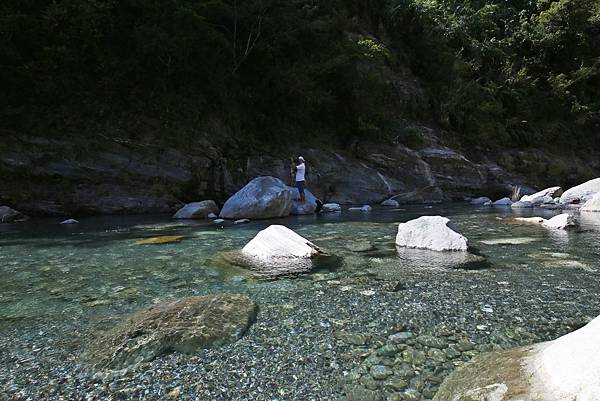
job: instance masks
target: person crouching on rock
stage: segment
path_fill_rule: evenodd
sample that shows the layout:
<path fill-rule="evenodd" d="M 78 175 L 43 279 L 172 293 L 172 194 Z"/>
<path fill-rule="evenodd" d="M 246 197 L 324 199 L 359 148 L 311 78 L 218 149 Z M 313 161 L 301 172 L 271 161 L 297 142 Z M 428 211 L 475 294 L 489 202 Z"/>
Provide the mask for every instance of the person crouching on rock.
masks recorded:
<path fill-rule="evenodd" d="M 292 170 L 295 175 L 295 183 L 299 193 L 300 199 L 300 203 L 305 203 L 305 194 L 304 190 L 305 184 L 305 175 L 306 167 L 304 157 L 300 156 L 294 160 L 293 166 Z"/>

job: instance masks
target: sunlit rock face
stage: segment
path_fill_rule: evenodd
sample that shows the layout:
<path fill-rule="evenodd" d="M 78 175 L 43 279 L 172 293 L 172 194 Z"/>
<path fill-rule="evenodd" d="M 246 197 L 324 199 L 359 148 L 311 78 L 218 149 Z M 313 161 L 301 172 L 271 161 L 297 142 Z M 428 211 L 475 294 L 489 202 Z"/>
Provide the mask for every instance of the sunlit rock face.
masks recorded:
<path fill-rule="evenodd" d="M 591 199 L 594 195 L 600 192 L 600 178 L 596 178 L 569 189 L 562 194 L 560 198 L 560 204 L 570 204 L 576 202 L 580 204 L 584 204 L 587 200 Z"/>
<path fill-rule="evenodd" d="M 405 223 L 400 223 L 398 227 L 398 232 L 396 238 L 396 245 L 402 247 L 425 249 L 436 251 L 467 251 L 468 247 L 468 242 L 467 238 L 457 232 L 448 218 L 440 216 L 424 216 Z"/>
<path fill-rule="evenodd" d="M 583 212 L 600 212 L 600 192 L 598 192 L 598 193 L 588 200 L 585 203 L 580 210 Z"/>
<path fill-rule="evenodd" d="M 477 400 L 498 401 L 520 400 L 527 401 L 561 401 L 566 400 L 595 401 L 600 393 L 600 347 L 598 340 L 600 333 L 600 316 L 582 328 L 552 341 L 509 350 L 482 354 L 474 358 L 472 362 L 451 374 L 443 383 L 433 400 L 438 401 L 473 401 Z"/>

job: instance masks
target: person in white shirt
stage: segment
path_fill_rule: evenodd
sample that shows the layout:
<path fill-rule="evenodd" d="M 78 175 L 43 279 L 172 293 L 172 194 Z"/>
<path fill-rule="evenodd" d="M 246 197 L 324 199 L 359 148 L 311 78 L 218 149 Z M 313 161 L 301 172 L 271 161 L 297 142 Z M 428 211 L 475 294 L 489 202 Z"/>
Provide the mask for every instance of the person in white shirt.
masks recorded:
<path fill-rule="evenodd" d="M 295 175 L 295 181 L 300 197 L 300 202 L 303 203 L 305 202 L 305 192 L 304 194 L 305 180 L 306 166 L 305 159 L 301 156 L 294 160 L 292 171 Z"/>

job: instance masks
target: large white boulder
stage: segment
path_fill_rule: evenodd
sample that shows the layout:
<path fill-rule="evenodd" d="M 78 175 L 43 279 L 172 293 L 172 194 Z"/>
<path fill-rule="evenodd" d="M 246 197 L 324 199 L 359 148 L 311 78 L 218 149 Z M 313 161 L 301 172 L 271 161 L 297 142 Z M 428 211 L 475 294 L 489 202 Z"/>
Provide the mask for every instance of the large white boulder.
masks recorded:
<path fill-rule="evenodd" d="M 482 354 L 474 358 L 472 362 L 453 372 L 442 384 L 433 400 L 437 401 L 482 400 L 507 401 L 511 400 L 534 401 L 597 401 L 600 391 L 600 316 L 596 318 L 582 328 L 552 341 L 504 351 Z"/>
<path fill-rule="evenodd" d="M 309 241 L 285 226 L 279 225 L 272 225 L 261 231 L 241 250 L 243 255 L 259 259 L 263 261 L 268 261 L 280 259 L 310 259 L 320 254 L 319 248 Z"/>
<path fill-rule="evenodd" d="M 292 206 L 292 193 L 285 183 L 281 180 L 277 178 L 269 176 L 262 176 L 253 179 L 245 186 L 226 201 L 219 215 L 220 218 L 227 219 L 240 219 L 244 218 L 253 219 L 264 219 L 289 216 Z"/>
<path fill-rule="evenodd" d="M 587 200 L 580 210 L 583 212 L 600 212 L 600 192 L 596 194 L 591 198 Z"/>
<path fill-rule="evenodd" d="M 561 195 L 560 200 L 560 204 L 570 204 L 576 202 L 578 202 L 582 204 L 593 197 L 595 194 L 600 192 L 600 178 L 596 178 L 574 187 L 566 191 Z"/>
<path fill-rule="evenodd" d="M 562 194 L 562 189 L 559 185 L 555 187 L 551 187 L 535 193 L 530 195 L 525 195 L 520 199 L 521 201 L 530 202 L 535 205 L 552 202 L 553 197 L 558 196 Z"/>
<path fill-rule="evenodd" d="M 11 222 L 27 220 L 28 217 L 23 214 L 22 213 L 7 206 L 0 206 L 0 223 L 7 223 Z"/>
<path fill-rule="evenodd" d="M 212 200 L 207 200 L 199 202 L 194 202 L 187 204 L 176 212 L 173 218 L 178 219 L 206 219 L 212 214 L 218 214 L 219 210 L 217 204 Z"/>
<path fill-rule="evenodd" d="M 468 242 L 467 238 L 457 232 L 448 218 L 440 216 L 422 216 L 422 217 L 403 223 L 399 223 L 396 239 L 396 245 L 403 247 L 423 249 L 428 249 L 436 251 L 467 251 L 468 247 Z"/>
<path fill-rule="evenodd" d="M 576 224 L 574 217 L 572 215 L 565 213 L 555 216 L 550 219 L 543 221 L 542 224 L 544 227 L 556 229 L 566 229 L 575 226 Z"/>

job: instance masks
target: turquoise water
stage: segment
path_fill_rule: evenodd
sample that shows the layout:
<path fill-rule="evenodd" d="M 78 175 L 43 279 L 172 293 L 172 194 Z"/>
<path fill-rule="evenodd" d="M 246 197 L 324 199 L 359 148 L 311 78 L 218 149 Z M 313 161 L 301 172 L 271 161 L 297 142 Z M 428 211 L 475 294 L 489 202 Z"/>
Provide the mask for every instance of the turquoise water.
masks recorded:
<path fill-rule="evenodd" d="M 493 324 L 500 329 L 528 326 L 531 337 L 516 339 L 512 344 L 543 340 L 569 330 L 571 319 L 582 322 L 600 313 L 600 214 L 577 215 L 581 227 L 571 231 L 548 230 L 540 226 L 510 221 L 516 215 L 509 209 L 449 205 L 430 208 L 412 206 L 396 210 L 377 208 L 371 213 L 351 212 L 299 217 L 222 227 L 206 222 L 172 220 L 167 216 L 94 217 L 81 219 L 81 224 L 61 227 L 54 218 L 0 226 L 0 334 L 3 338 L 0 361 L 12 364 L 0 373 L 0 384 L 13 399 L 40 399 L 60 394 L 75 397 L 81 390 L 59 386 L 43 397 L 43 377 L 53 376 L 47 370 L 68 354 L 69 366 L 62 366 L 61 375 L 70 370 L 80 373 L 77 356 L 92 332 L 107 328 L 126 314 L 162 299 L 221 292 L 243 292 L 257 299 L 261 309 L 255 326 L 237 347 L 249 346 L 244 341 L 260 342 L 259 328 L 266 325 L 283 338 L 290 335 L 284 319 L 305 321 L 307 327 L 324 324 L 319 314 L 330 314 L 328 320 L 350 319 L 345 331 L 383 332 L 400 321 L 422 331 L 448 323 L 476 342 L 495 342 L 480 326 L 493 325 L 470 320 L 474 313 L 465 306 L 448 307 L 456 296 L 475 309 L 483 316 L 491 309 L 498 320 Z M 264 280 L 226 262 L 220 253 L 239 249 L 268 224 L 284 224 L 340 259 L 336 266 L 303 276 Z M 395 250 L 394 241 L 397 224 L 422 215 L 445 215 L 451 219 L 481 257 L 466 270 L 452 268 L 463 265 L 446 254 Z M 339 369 L 314 372 L 319 379 L 331 383 L 361 362 L 361 358 L 347 359 L 334 347 L 331 355 Z M 140 239 L 166 235 L 184 236 L 180 242 L 158 245 L 138 245 Z M 417 314 L 411 319 L 376 312 L 379 302 Z M 310 303 L 320 303 L 318 296 L 329 296 L 333 306 L 339 301 L 339 308 L 315 309 L 313 322 Z M 286 399 L 304 399 L 298 384 L 285 384 Z M 356 252 L 355 245 L 368 242 L 374 246 L 370 251 Z M 302 308 L 287 307 L 299 297 L 307 302 Z M 328 399 L 331 395 L 326 396 L 313 389 L 314 399 Z M 24 371 L 34 379 L 19 381 L 18 376 Z M 343 388 L 327 390 L 343 398 Z M 236 399 L 253 399 L 238 390 Z M 333 328 L 318 326 L 333 338 Z M 534 215 L 552 216 L 548 211 L 536 210 Z M 48 351 L 36 356 L 35 347 Z M 429 320 L 419 321 L 419 312 Z M 343 308 L 357 308 L 351 314 Z M 189 362 L 181 358 L 176 366 Z M 425 389 L 420 399 L 428 399 Z M 25 362 L 13 365 L 21 357 Z M 290 347 L 300 346 L 291 340 Z M 554 320 L 556 327 L 548 328 Z"/>

